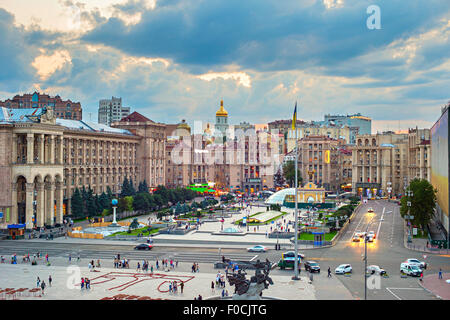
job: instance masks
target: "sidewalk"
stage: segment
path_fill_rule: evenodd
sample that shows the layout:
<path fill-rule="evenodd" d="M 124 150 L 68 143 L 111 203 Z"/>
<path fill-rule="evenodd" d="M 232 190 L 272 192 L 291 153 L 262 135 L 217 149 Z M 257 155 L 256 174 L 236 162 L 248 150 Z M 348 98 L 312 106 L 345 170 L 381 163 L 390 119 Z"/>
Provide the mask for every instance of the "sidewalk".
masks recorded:
<path fill-rule="evenodd" d="M 428 239 L 420 238 L 412 238 L 410 243 L 407 242 L 408 238 L 408 228 L 406 224 L 406 221 L 404 221 L 404 245 L 407 249 L 415 251 L 420 252 L 431 254 L 450 254 L 450 249 L 442 249 L 427 247 L 427 242 L 429 245 Z"/>
<path fill-rule="evenodd" d="M 438 274 L 434 274 L 430 275 L 424 277 L 422 282 L 419 281 L 419 284 L 425 289 L 431 292 L 439 298 L 443 299 L 444 300 L 450 300 L 450 284 L 445 281 L 450 279 L 450 273 L 443 273 L 443 278 L 441 279 L 438 278 Z"/>

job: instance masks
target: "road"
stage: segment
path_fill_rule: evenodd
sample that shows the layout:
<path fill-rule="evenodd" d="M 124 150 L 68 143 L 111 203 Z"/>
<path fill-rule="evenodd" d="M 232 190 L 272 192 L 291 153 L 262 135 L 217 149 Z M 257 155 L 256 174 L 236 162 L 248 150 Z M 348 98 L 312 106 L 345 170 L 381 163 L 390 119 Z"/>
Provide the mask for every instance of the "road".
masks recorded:
<path fill-rule="evenodd" d="M 422 289 L 418 283 L 418 278 L 402 278 L 399 271 L 400 263 L 408 258 L 415 258 L 423 260 L 422 254 L 405 248 L 403 241 L 403 221 L 399 213 L 399 205 L 382 200 L 374 200 L 361 206 L 354 216 L 350 225 L 335 246 L 327 248 L 305 250 L 306 259 L 319 262 L 323 272 L 314 276 L 318 280 L 323 281 L 327 276 L 326 270 L 330 267 L 333 272 L 333 277 L 337 277 L 350 292 L 355 299 L 364 299 L 364 281 L 365 277 L 363 256 L 364 252 L 364 242 L 351 242 L 353 234 L 357 231 L 374 231 L 377 236 L 374 243 L 369 243 L 367 248 L 368 258 L 367 265 L 375 264 L 386 270 L 389 278 L 380 278 L 379 284 L 372 278 L 372 288 L 367 289 L 367 300 L 403 300 L 436 299 L 433 295 Z M 196 248 L 192 245 L 184 247 L 165 245 L 157 245 L 150 251 L 139 251 L 133 250 L 134 244 L 128 246 L 113 244 L 102 245 L 92 244 L 71 244 L 48 242 L 36 242 L 25 240 L 21 241 L 0 241 L 0 254 L 7 258 L 16 253 L 19 257 L 24 254 L 40 252 L 43 256 L 47 253 L 52 257 L 59 257 L 64 264 L 70 253 L 74 261 L 79 254 L 84 263 L 91 259 L 111 262 L 114 256 L 118 253 L 134 262 L 145 259 L 152 261 L 165 258 L 191 263 L 195 262 L 203 264 L 202 270 L 214 272 L 213 263 L 221 260 L 221 255 L 234 260 L 263 260 L 267 258 L 271 261 L 276 262 L 280 259 L 281 252 L 270 249 L 265 253 L 249 253 L 244 248 L 224 249 L 219 253 L 218 248 L 204 247 L 199 243 Z M 450 272 L 450 256 L 446 255 L 428 254 L 426 260 L 429 266 L 424 275 L 437 274 L 440 267 L 445 272 Z M 337 266 L 344 263 L 352 264 L 353 270 L 352 276 L 335 275 L 334 270 Z M 275 269 L 270 273 L 279 275 L 293 273 L 293 270 L 281 270 Z M 374 212 L 372 216 L 366 214 L 370 206 Z M 306 275 L 304 269 L 301 275 Z"/>

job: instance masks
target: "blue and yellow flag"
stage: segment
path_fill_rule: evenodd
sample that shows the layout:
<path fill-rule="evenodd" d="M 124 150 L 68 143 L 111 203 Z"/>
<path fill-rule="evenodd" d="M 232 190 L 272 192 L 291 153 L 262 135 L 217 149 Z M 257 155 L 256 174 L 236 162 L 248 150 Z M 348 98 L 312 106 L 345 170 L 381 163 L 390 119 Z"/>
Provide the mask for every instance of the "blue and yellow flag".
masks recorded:
<path fill-rule="evenodd" d="M 297 102 L 296 100 L 295 107 L 293 116 L 292 125 L 292 129 L 295 129 L 296 128 L 297 116 Z"/>

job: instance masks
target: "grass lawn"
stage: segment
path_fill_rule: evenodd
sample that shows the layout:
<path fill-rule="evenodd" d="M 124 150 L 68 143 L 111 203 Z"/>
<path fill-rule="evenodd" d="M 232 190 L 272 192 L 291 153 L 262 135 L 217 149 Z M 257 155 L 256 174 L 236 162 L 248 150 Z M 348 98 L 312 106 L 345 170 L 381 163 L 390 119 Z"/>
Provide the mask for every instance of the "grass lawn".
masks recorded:
<path fill-rule="evenodd" d="M 301 240 L 314 240 L 314 235 L 310 233 L 301 233 L 298 239 Z M 335 230 L 334 232 L 332 232 L 324 234 L 324 241 L 331 241 L 337 233 Z"/>
<path fill-rule="evenodd" d="M 113 237 L 117 235 L 131 235 L 136 236 L 140 233 L 142 233 L 144 236 L 156 233 L 159 231 L 159 228 L 153 229 L 149 232 L 147 230 L 148 227 L 144 227 L 144 228 L 135 229 L 131 231 L 131 233 L 126 232 L 128 231 L 117 232 L 107 237 Z"/>
<path fill-rule="evenodd" d="M 252 226 L 263 225 L 271 223 L 271 221 L 277 220 L 278 219 L 287 214 L 289 213 L 284 212 L 280 212 L 280 215 L 276 216 L 273 218 L 263 223 L 247 223 L 247 225 Z M 264 213 L 262 212 L 258 212 L 254 214 L 249 216 L 250 218 L 259 214 Z M 241 222 L 242 222 L 242 219 L 239 220 L 234 223 L 237 225 Z"/>

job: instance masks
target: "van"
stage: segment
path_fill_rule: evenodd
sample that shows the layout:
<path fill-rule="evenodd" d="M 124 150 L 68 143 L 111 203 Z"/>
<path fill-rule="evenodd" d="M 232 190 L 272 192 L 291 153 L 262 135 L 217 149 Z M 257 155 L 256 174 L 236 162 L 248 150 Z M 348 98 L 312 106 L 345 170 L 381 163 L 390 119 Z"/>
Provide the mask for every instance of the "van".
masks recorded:
<path fill-rule="evenodd" d="M 417 277 L 421 275 L 422 271 L 419 267 L 405 263 L 401 263 L 400 270 L 400 272 L 406 274 L 406 275 L 417 276 Z"/>

